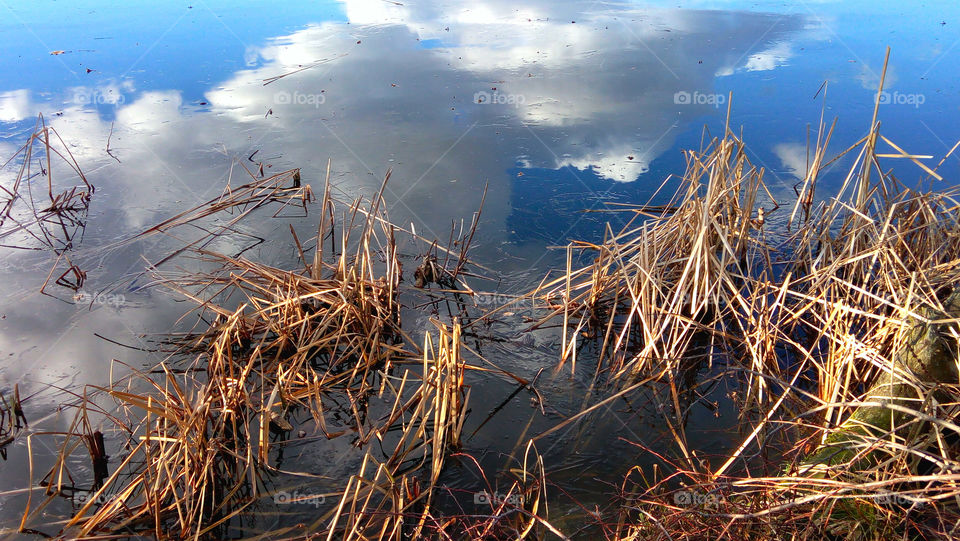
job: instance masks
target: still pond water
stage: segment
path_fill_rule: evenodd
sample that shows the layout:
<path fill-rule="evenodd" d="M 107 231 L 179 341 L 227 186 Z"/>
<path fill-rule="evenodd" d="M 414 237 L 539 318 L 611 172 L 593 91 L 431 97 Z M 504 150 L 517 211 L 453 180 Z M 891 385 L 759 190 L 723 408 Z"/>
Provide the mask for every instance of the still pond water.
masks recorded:
<path fill-rule="evenodd" d="M 490 186 L 472 258 L 495 271 L 494 280 L 479 284 L 487 308 L 534 285 L 563 261 L 563 252 L 548 249 L 574 238 L 598 239 L 605 217 L 585 212 L 611 201 L 645 203 L 666 175 L 683 173 L 682 149 L 699 147 L 704 128 L 721 134 L 732 91 L 731 126 L 742 132 L 754 163 L 764 168 L 772 191 L 788 195 L 806 168 L 807 125 L 840 116 L 833 144 L 840 151 L 867 132 L 886 47 L 893 48 L 880 115 L 884 132 L 913 153 L 943 156 L 960 137 L 960 10 L 954 2 L 710 1 L 631 2 L 346 0 L 339 2 L 126 2 L 121 8 L 104 2 L 35 2 L 0 2 L 0 163 L 17 153 L 42 112 L 96 188 L 83 236 L 75 241 L 75 256 L 88 273 L 82 292 L 93 297 L 121 279 L 133 284 L 94 303 L 74 303 L 73 291 L 55 287 L 39 293 L 56 255 L 5 239 L 0 252 L 0 392 L 19 384 L 32 430 L 64 430 L 71 416 L 55 409 L 86 385 L 104 385 L 112 378 L 110 359 L 147 367 L 162 357 L 116 344 L 147 345 L 143 337 L 171 330 L 186 306 L 171 294 L 137 285 L 144 259 L 163 251 L 153 240 L 101 253 L 103 247 L 219 194 L 238 162 L 273 173 L 296 167 L 318 193 L 330 158 L 335 187 L 345 195 L 371 194 L 389 168 L 394 172 L 386 193 L 393 222 L 414 225 L 423 237 L 447 239 L 452 221 L 471 217 L 485 185 Z M 655 447 L 664 435 L 655 417 L 620 411 L 557 435 L 541 445 L 550 477 L 582 501 L 602 504 L 627 468 L 641 460 L 634 441 Z M 521 393 L 499 379 L 474 381 L 469 435 L 496 409 L 498 414 L 464 443 L 491 471 L 504 466 L 523 442 L 578 410 L 591 371 L 542 377 L 541 390 L 551 403 L 545 416 Z M 554 330 L 525 338 L 510 329 L 483 354 L 526 379 L 556 363 L 559 338 Z M 0 467 L 0 533 L 16 528 L 29 485 L 25 437 L 9 445 Z M 243 224 L 245 231 L 270 240 L 244 255 L 281 266 L 298 265 L 287 223 L 307 237 L 315 222 L 311 216 Z M 737 435 L 717 428 L 736 413 L 720 408 L 720 421 L 705 408 L 690 420 L 696 446 L 709 454 L 736 445 Z M 356 461 L 310 448 L 297 450 L 286 460 L 336 476 L 352 472 Z M 453 473 L 444 482 L 455 490 L 476 490 L 478 479 Z M 940 170 L 947 180 L 960 178 L 960 163 L 953 157 Z M 7 189 L 17 171 L 9 164 L 0 173 Z M 70 510 L 66 503 L 49 511 L 51 519 Z M 37 438 L 35 453 L 54 445 Z M 401 248 L 414 255 L 424 247 L 410 244 Z M 426 330 L 426 316 L 411 323 Z"/>

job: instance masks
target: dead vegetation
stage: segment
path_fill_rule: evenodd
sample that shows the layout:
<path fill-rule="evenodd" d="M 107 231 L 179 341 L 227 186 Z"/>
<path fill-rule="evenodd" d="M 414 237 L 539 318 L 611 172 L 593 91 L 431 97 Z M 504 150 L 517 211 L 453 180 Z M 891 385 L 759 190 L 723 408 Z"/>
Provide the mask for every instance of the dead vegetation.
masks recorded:
<path fill-rule="evenodd" d="M 562 363 L 574 363 L 587 345 L 597 352 L 597 381 L 608 384 L 613 398 L 634 391 L 637 381 L 657 389 L 676 448 L 663 456 L 668 467 L 651 472 L 635 468 L 625 479 L 619 516 L 599 526 L 608 536 L 622 539 L 789 538 L 885 539 L 954 537 L 957 533 L 960 459 L 958 431 L 957 324 L 960 313 L 950 300 L 960 279 L 960 191 L 920 161 L 932 157 L 911 154 L 881 134 L 876 115 L 867 135 L 832 159 L 825 157 L 833 128 L 821 122 L 794 205 L 777 202 L 763 184 L 764 171 L 750 162 L 744 142 L 727 127 L 721 137 L 707 138 L 701 150 L 687 152 L 687 169 L 673 198 L 665 206 L 635 208 L 635 222 L 619 233 L 609 232 L 602 243 L 575 242 L 568 250 L 568 263 L 577 249 L 589 252 L 594 263 L 577 269 L 570 264 L 562 276 L 544 283 L 533 295 L 550 311 L 539 324 L 563 318 Z M 730 384 L 743 439 L 730 454 L 708 460 L 687 442 L 683 426 L 705 389 L 719 381 Z M 934 374 L 930 364 L 895 362 L 920 336 L 930 336 L 946 374 Z M 834 174 L 844 158 L 850 165 L 835 196 L 816 198 L 817 180 L 832 166 Z M 923 178 L 916 190 L 906 187 L 884 163 L 896 159 L 917 163 Z M 844 422 L 865 407 L 896 411 L 852 433 Z M 813 451 L 839 441 L 848 452 L 821 461 Z M 904 395 L 880 400 L 868 391 L 882 381 Z M 791 215 L 777 223 L 775 211 Z"/>
<path fill-rule="evenodd" d="M 573 370 L 587 358 L 603 398 L 559 426 L 582 420 L 641 387 L 652 389 L 675 448 L 651 450 L 666 467 L 629 469 L 611 508 L 588 512 L 596 535 L 609 539 L 887 539 L 956 537 L 960 514 L 960 381 L 957 377 L 960 264 L 960 188 L 944 186 L 938 169 L 957 146 L 934 168 L 881 134 L 876 112 L 867 135 L 840 153 L 827 157 L 834 127 L 821 120 L 808 154 L 808 168 L 790 204 L 766 187 L 764 170 L 751 162 L 746 144 L 728 125 L 717 138 L 705 133 L 700 150 L 686 152 L 686 172 L 663 185 L 673 196 L 654 205 L 617 209 L 634 215 L 627 227 L 596 242 L 575 242 L 567 248 L 567 267 L 526 296 L 545 311 L 532 327 L 559 323 L 562 335 L 559 368 Z M 482 468 L 461 448 L 470 395 L 469 370 L 497 372 L 530 389 L 530 382 L 496 368 L 482 367 L 464 342 L 462 299 L 471 296 L 467 254 L 479 219 L 452 231 L 446 248 L 431 242 L 405 287 L 396 238 L 414 234 L 390 223 L 380 191 L 368 201 L 338 202 L 330 195 L 329 168 L 315 237 L 303 241 L 290 229 L 303 268 L 285 269 L 247 258 L 243 252 L 263 241 L 235 227 L 241 219 L 305 211 L 315 198 L 297 169 L 249 181 L 114 246 L 162 233 L 180 244 L 176 250 L 147 264 L 155 284 L 193 302 L 193 330 L 164 337 L 171 354 L 160 366 L 84 392 L 71 426 L 63 432 L 34 432 L 26 439 L 55 441 L 59 451 L 52 468 L 29 472 L 42 491 L 32 491 L 19 529 L 38 532 L 48 506 L 67 498 L 75 505 L 70 519 L 44 527 L 46 535 L 73 538 L 191 538 L 500 539 L 566 537 L 550 520 L 547 470 L 532 440 L 526 446 L 504 497 L 475 513 L 438 506 L 441 474 L 452 460 Z M 719 381 L 728 385 L 742 439 L 720 458 L 692 447 L 685 433 L 690 413 Z M 282 466 L 282 455 L 299 441 L 354 457 L 355 473 L 347 478 Z M 433 305 L 454 305 L 421 337 L 411 337 L 402 324 L 399 294 L 412 285 Z M 32 220 L 0 221 L 54 249 L 68 245 L 70 236 L 52 240 L 36 204 Z M 945 370 L 936 374 L 902 357 L 927 337 Z M 923 176 L 915 189 L 905 186 L 888 167 L 889 159 L 915 163 Z M 74 191 L 56 196 L 49 180 L 52 216 L 72 219 Z M 237 254 L 217 250 L 218 242 L 228 235 L 251 241 Z M 0 448 L 9 436 L 16 411 L 0 408 Z M 841 169 L 840 187 L 818 196 L 818 182 Z M 303 500 L 317 505 L 312 514 L 269 509 Z M 269 529 L 255 521 L 271 513 L 296 517 Z M 34 134 L 50 156 L 49 129 Z M 35 176 L 25 164 L 16 185 Z M 896 389 L 896 395 L 875 393 L 877 385 Z M 869 407 L 884 414 L 861 420 Z M 19 200 L 14 189 L 4 215 Z M 122 449 L 108 449 L 110 441 L 125 441 Z"/>
<path fill-rule="evenodd" d="M 47 126 L 43 116 L 39 114 L 34 130 L 23 144 L 0 168 L 0 247 L 27 250 L 48 250 L 58 257 L 46 281 L 52 280 L 58 285 L 76 290 L 81 288 L 86 277 L 85 271 L 71 261 L 68 254 L 78 237 L 82 237 L 90 204 L 95 188 L 87 180 L 69 149 L 54 128 Z"/>
<path fill-rule="evenodd" d="M 431 508 L 446 457 L 459 449 L 470 396 L 463 372 L 473 368 L 464 357 L 460 324 L 454 312 L 446 323 L 436 319 L 420 346 L 403 331 L 398 297 L 403 279 L 394 226 L 387 217 L 381 191 L 368 201 L 339 202 L 332 199 L 328 173 L 316 236 L 304 243 L 290 228 L 303 268 L 287 271 L 237 254 L 227 255 L 214 249 L 240 219 L 295 204 L 305 210 L 314 197 L 296 169 L 225 190 L 220 197 L 173 217 L 118 245 L 156 234 L 168 235 L 182 246 L 148 265 L 154 284 L 194 302 L 196 323 L 189 332 L 167 335 L 163 341 L 171 355 L 151 371 L 136 370 L 106 388 L 87 387 L 68 431 L 30 433 L 28 447 L 38 438 L 57 442 L 59 453 L 48 471 L 29 472 L 44 494 L 31 494 L 19 529 L 36 533 L 46 507 L 67 497 L 75 506 L 72 516 L 44 534 L 75 538 L 147 536 L 159 539 L 215 539 L 238 534 L 257 535 L 256 517 L 271 503 L 288 506 L 306 499 L 318 506 L 312 525 L 301 522 L 265 532 L 272 538 L 310 536 L 364 539 L 437 536 L 483 528 L 490 533 L 534 529 L 542 505 L 542 465 L 532 446 L 527 455 L 541 475 L 523 472 L 528 511 L 511 521 L 453 520 Z M 451 232 L 451 249 L 431 244 L 420 265 L 432 273 L 417 288 L 438 284 L 442 289 L 428 291 L 436 305 L 444 295 L 466 296 L 467 255 L 479 213 L 469 226 Z M 358 470 L 350 479 L 281 467 L 283 451 L 300 440 L 322 448 L 346 440 L 339 452 L 356 454 Z M 280 489 L 290 482 L 315 492 L 309 494 Z M 181 236 L 184 224 L 201 233 L 188 238 Z M 123 448 L 111 452 L 106 441 L 124 441 Z M 204 218 L 215 218 L 213 227 L 204 224 Z"/>
<path fill-rule="evenodd" d="M 2 392 L 0 392 L 0 458 L 6 460 L 6 447 L 14 441 L 20 430 L 28 426 L 23 408 L 18 385 L 14 385 L 12 396 L 7 396 Z"/>

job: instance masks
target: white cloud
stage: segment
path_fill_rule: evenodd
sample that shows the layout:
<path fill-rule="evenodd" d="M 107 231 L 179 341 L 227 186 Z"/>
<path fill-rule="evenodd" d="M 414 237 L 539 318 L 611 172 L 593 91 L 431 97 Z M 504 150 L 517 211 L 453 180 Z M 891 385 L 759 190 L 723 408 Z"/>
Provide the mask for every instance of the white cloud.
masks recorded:
<path fill-rule="evenodd" d="M 154 91 L 142 93 L 135 101 L 118 109 L 116 117 L 118 122 L 127 126 L 146 131 L 158 130 L 161 125 L 179 117 L 182 103 L 182 97 L 180 92 L 175 90 L 167 91 Z"/>
<path fill-rule="evenodd" d="M 582 170 L 591 170 L 598 176 L 605 179 L 621 182 L 632 182 L 640 175 L 649 170 L 649 163 L 642 156 L 638 158 L 639 153 L 629 147 L 612 148 L 607 151 L 589 155 L 582 155 L 576 158 L 565 157 L 557 160 L 556 167 L 572 166 Z"/>
<path fill-rule="evenodd" d="M 882 66 L 873 66 L 862 64 L 856 78 L 860 83 L 863 88 L 874 92 L 878 89 L 882 72 Z M 892 65 L 888 65 L 884 80 L 884 88 L 889 90 L 894 88 L 899 79 L 896 68 Z"/>
<path fill-rule="evenodd" d="M 152 209 L 179 208 L 196 201 L 226 177 L 232 155 L 254 170 L 261 159 L 267 172 L 302 166 L 305 181 L 320 182 L 328 156 L 334 161 L 334 180 L 347 192 L 378 183 L 385 169 L 393 167 L 396 195 L 405 201 L 393 216 L 402 222 L 413 220 L 435 231 L 444 231 L 452 217 L 469 216 L 486 181 L 492 184 L 484 214 L 489 223 L 504 223 L 510 210 L 511 182 L 504 173 L 520 160 L 525 167 L 588 169 L 601 178 L 630 182 L 649 169 L 651 162 L 672 145 L 684 122 L 714 111 L 708 106 L 675 104 L 676 91 L 710 90 L 714 75 L 742 58 L 760 32 L 770 29 L 770 16 L 751 14 L 732 19 L 712 12 L 642 11 L 615 20 L 602 10 L 581 17 L 582 6 L 567 1 L 518 12 L 508 1 L 486 2 L 443 13 L 435 4 L 398 5 L 378 0 L 345 3 L 350 22 L 376 25 L 327 23 L 308 26 L 245 51 L 244 59 L 252 65 L 215 84 L 205 95 L 210 111 L 194 115 L 178 90 L 158 90 L 134 94 L 132 81 L 83 91 L 124 97 L 112 103 L 113 118 L 99 118 L 102 108 L 73 104 L 54 122 L 77 156 L 115 173 L 123 189 L 99 192 L 99 204 L 124 211 L 127 228 L 134 229 L 156 222 L 159 217 Z M 472 104 L 473 93 L 491 90 L 522 99 L 510 104 Z M 769 33 L 770 42 L 780 43 L 802 25 L 789 18 Z M 115 118 L 111 147 L 123 163 L 117 164 L 103 152 Z M 445 46 L 425 50 L 416 39 L 441 38 Z M 264 86 L 269 78 L 313 66 Z M 676 38 L 687 33 L 689 46 L 676 47 Z M 260 151 L 253 163 L 245 160 L 254 150 Z M 277 95 L 310 99 L 281 101 Z M 246 174 L 235 168 L 234 182 Z"/>
<path fill-rule="evenodd" d="M 750 55 L 744 67 L 748 71 L 770 71 L 785 64 L 788 60 L 794 56 L 791 44 L 784 42 L 780 42 L 761 52 Z"/>
<path fill-rule="evenodd" d="M 798 143 L 782 143 L 774 146 L 773 151 L 780 160 L 782 165 L 787 172 L 798 179 L 802 179 L 806 176 L 807 166 L 807 149 L 805 145 Z"/>
<path fill-rule="evenodd" d="M 21 89 L 5 92 L 0 92 L 0 121 L 7 122 L 16 122 L 34 116 L 36 112 L 30 98 L 30 92 L 26 89 Z"/>

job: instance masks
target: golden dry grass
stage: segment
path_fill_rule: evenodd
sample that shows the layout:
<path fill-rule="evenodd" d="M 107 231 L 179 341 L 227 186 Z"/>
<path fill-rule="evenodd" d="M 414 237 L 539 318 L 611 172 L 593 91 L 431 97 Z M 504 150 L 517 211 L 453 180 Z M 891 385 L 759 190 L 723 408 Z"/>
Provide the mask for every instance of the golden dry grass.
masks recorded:
<path fill-rule="evenodd" d="M 956 419 L 960 388 L 956 375 L 958 312 L 953 304 L 960 278 L 960 188 L 944 185 L 938 172 L 881 134 L 876 115 L 867 136 L 828 161 L 825 150 L 834 129 L 821 122 L 805 176 L 791 207 L 776 201 L 763 182 L 764 171 L 750 162 L 744 141 L 728 129 L 697 152 L 687 151 L 687 169 L 673 198 L 667 205 L 634 208 L 635 221 L 599 243 L 577 242 L 568 247 L 568 266 L 560 277 L 544 281 L 531 295 L 548 312 L 538 324 L 563 319 L 561 365 L 574 362 L 586 343 L 598 351 L 597 380 L 610 386 L 604 405 L 643 386 L 662 389 L 664 421 L 676 440 L 670 472 L 633 470 L 624 482 L 625 499 L 615 525 L 606 527 L 607 535 L 623 539 L 813 538 L 882 539 L 952 536 L 960 515 L 960 449 Z M 743 439 L 730 454 L 712 463 L 698 459 L 683 430 L 701 380 L 714 380 L 720 374 L 737 383 L 735 399 Z M 844 439 L 851 452 L 829 462 L 799 467 L 838 430 L 849 431 L 852 412 L 869 407 L 894 411 L 892 425 Z M 904 369 L 893 361 L 909 347 L 908 336 L 933 336 L 952 368 L 945 379 Z M 818 200 L 814 195 L 823 172 L 844 157 L 852 162 L 836 195 Z M 917 190 L 905 187 L 883 163 L 895 159 L 918 163 L 924 181 Z M 863 397 L 880 380 L 910 394 L 905 399 L 875 401 Z M 590 254 L 593 264 L 576 269 L 571 263 L 576 249 Z M 596 404 L 565 424 L 596 411 Z M 776 212 L 791 214 L 777 223 Z"/>
<path fill-rule="evenodd" d="M 325 441 L 341 438 L 364 450 L 360 471 L 336 494 L 340 504 L 326 509 L 308 531 L 335 537 L 396 537 L 426 528 L 434 486 L 449 452 L 458 448 L 469 395 L 465 387 L 460 324 L 435 322 L 437 337 L 427 334 L 422 350 L 402 332 L 397 298 L 402 274 L 392 225 L 386 217 L 380 192 L 367 205 L 358 200 L 348 205 L 332 201 L 328 182 L 321 203 L 323 209 L 311 260 L 294 233 L 304 268 L 291 271 L 216 252 L 208 246 L 226 227 L 193 241 L 151 265 L 155 281 L 195 303 L 200 324 L 191 332 L 167 337 L 175 352 L 149 373 L 136 371 L 106 388 L 89 388 L 78 405 L 74 422 L 65 432 L 30 434 L 28 445 L 38 438 L 59 439 L 60 453 L 53 467 L 38 479 L 47 498 L 29 502 L 20 527 L 27 532 L 54 498 L 82 496 L 76 513 L 60 526 L 60 535 L 79 538 L 143 535 L 159 538 L 218 538 L 272 492 L 266 477 L 291 473 L 277 470 L 273 450 L 294 427 L 288 419 L 294 412 L 307 413 Z M 174 236 L 177 227 L 217 213 L 240 209 L 235 221 L 268 203 L 309 202 L 310 192 L 299 186 L 299 172 L 293 171 L 252 182 L 137 235 L 161 233 Z M 448 285 L 455 285 L 463 268 L 470 238 L 459 239 L 460 256 L 433 263 Z M 107 471 L 103 435 L 94 425 L 128 442 L 121 458 Z M 206 271 L 162 270 L 161 264 L 187 257 Z M 93 487 L 74 463 L 87 453 L 95 466 Z M 370 403 L 389 406 L 388 413 L 374 417 Z"/>
<path fill-rule="evenodd" d="M 617 208 L 634 215 L 627 227 L 596 242 L 575 242 L 567 248 L 567 265 L 525 297 L 545 311 L 533 327 L 561 323 L 560 370 L 595 362 L 594 384 L 607 394 L 534 441 L 644 388 L 658 405 L 675 448 L 655 451 L 668 468 L 630 468 L 613 511 L 595 516 L 597 534 L 609 539 L 868 539 L 951 538 L 960 523 L 960 381 L 956 377 L 960 267 L 960 187 L 944 187 L 938 170 L 881 134 L 876 108 L 867 136 L 828 158 L 835 123 L 821 121 L 793 201 L 768 189 L 743 140 L 728 127 L 686 155 L 686 173 L 663 184 L 676 190 L 666 204 Z M 520 506 L 497 502 L 479 514 L 452 513 L 437 506 L 440 474 L 459 449 L 469 401 L 468 370 L 460 321 L 436 321 L 421 342 L 403 331 L 398 300 L 402 274 L 394 227 L 383 209 L 382 188 L 369 202 L 338 203 L 324 189 L 317 235 L 307 247 L 292 234 L 304 268 L 289 270 L 218 252 L 211 246 L 240 220 L 273 205 L 307 207 L 314 195 L 293 170 L 245 184 L 141 233 L 176 236 L 177 227 L 229 212 L 234 218 L 149 265 L 157 282 L 195 303 L 199 323 L 192 332 L 167 337 L 175 352 L 152 373 L 140 373 L 85 393 L 72 425 L 65 432 L 29 435 L 56 440 L 61 451 L 53 468 L 30 476 L 45 488 L 46 499 L 29 501 L 20 530 L 32 529 L 55 498 L 84 494 L 83 503 L 57 532 L 62 537 L 221 538 L 259 510 L 259 502 L 276 494 L 275 475 L 319 478 L 315 473 L 283 471 L 275 462 L 297 414 L 306 414 L 324 441 L 348 441 L 357 448 L 357 472 L 339 483 L 312 521 L 265 532 L 270 538 L 377 539 L 564 538 L 565 533 L 550 522 L 547 466 L 530 440 L 507 493 L 522 496 Z M 686 437 L 686 423 L 704 381 L 732 380 L 741 440 L 721 458 L 707 461 Z M 433 295 L 470 295 L 465 264 L 477 217 L 445 250 L 433 243 L 414 274 L 417 287 L 439 284 Z M 920 336 L 930 336 L 953 364 L 947 378 L 905 369 L 898 361 Z M 916 189 L 908 188 L 886 168 L 889 159 L 915 163 L 924 177 Z M 106 467 L 103 426 L 130 442 L 121 459 Z M 849 430 L 856 411 L 890 410 L 889 425 Z M 848 162 L 838 189 L 828 197 L 817 196 L 819 182 Z M 898 388 L 905 395 L 877 400 L 877 382 Z M 166 270 L 178 258 L 189 258 L 195 270 Z M 844 448 L 829 460 L 818 458 L 839 441 Z M 78 456 L 94 466 L 92 472 L 76 468 Z"/>

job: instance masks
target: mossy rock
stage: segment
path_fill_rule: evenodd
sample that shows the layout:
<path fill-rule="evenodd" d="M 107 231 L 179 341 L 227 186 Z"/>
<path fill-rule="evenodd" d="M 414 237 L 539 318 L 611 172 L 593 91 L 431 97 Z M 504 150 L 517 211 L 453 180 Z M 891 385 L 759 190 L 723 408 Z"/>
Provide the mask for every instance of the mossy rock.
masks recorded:
<path fill-rule="evenodd" d="M 958 383 L 957 359 L 958 345 L 950 330 L 957 331 L 957 323 L 935 323 L 939 321 L 960 318 L 960 288 L 956 288 L 943 303 L 944 311 L 928 307 L 921 308 L 917 313 L 930 322 L 915 318 L 901 349 L 893 357 L 891 370 L 886 371 L 861 401 L 895 405 L 918 411 L 927 398 L 910 381 L 927 384 Z M 891 432 L 904 439 L 909 435 L 903 425 L 910 420 L 910 414 L 883 405 L 865 406 L 860 407 L 813 452 L 802 461 L 801 474 L 807 473 L 816 475 L 817 466 L 848 465 L 861 451 L 864 445 L 879 438 L 889 437 Z M 848 469 L 852 473 L 868 468 L 882 459 L 875 451 L 865 455 Z"/>

